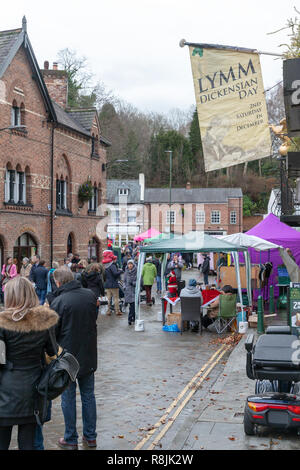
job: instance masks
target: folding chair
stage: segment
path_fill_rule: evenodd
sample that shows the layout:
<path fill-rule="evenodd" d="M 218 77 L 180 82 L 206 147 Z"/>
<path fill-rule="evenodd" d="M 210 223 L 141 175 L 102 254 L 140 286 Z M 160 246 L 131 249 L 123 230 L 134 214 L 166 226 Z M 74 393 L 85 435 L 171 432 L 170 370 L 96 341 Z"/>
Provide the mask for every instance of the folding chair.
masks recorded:
<path fill-rule="evenodd" d="M 219 295 L 219 311 L 215 321 L 213 324 L 216 329 L 217 333 L 220 334 L 235 320 L 237 316 L 236 306 L 237 294 L 230 295 Z"/>
<path fill-rule="evenodd" d="M 201 297 L 186 297 L 182 296 L 180 297 L 181 303 L 181 333 L 182 335 L 183 327 L 183 322 L 186 321 L 198 321 L 199 323 L 199 329 L 201 334 L 202 332 L 202 318 L 201 301 Z"/>

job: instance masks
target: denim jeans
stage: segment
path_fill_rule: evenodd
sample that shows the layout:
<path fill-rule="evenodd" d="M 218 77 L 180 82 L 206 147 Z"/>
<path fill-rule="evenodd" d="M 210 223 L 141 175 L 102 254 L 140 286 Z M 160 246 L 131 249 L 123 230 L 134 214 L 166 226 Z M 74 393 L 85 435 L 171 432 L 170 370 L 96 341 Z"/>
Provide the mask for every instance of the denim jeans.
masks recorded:
<path fill-rule="evenodd" d="M 97 412 L 96 411 L 96 402 L 94 392 L 94 373 L 78 378 L 77 379 L 81 396 L 82 408 L 83 434 L 87 440 L 95 440 L 97 436 L 96 429 Z M 78 444 L 78 435 L 76 427 L 76 382 L 72 382 L 70 385 L 62 395 L 61 399 L 61 403 L 65 424 L 65 431 L 64 438 L 67 443 L 72 444 Z"/>
<path fill-rule="evenodd" d="M 204 280 L 204 284 L 207 285 L 208 285 L 208 277 L 209 273 L 203 273 Z"/>
<path fill-rule="evenodd" d="M 36 426 L 34 440 L 34 450 L 44 450 L 44 444 L 43 431 L 43 427 L 37 424 Z M 48 407 L 47 412 L 46 421 L 50 421 L 51 419 L 51 415 L 52 401 L 50 401 Z"/>
<path fill-rule="evenodd" d="M 47 291 L 48 290 L 43 290 L 36 288 L 36 293 L 39 299 L 40 303 L 40 305 L 43 305 L 45 302 Z"/>
<path fill-rule="evenodd" d="M 157 276 L 156 281 L 157 279 L 157 291 L 161 292 L 162 291 L 162 287 L 161 278 L 160 276 Z"/>

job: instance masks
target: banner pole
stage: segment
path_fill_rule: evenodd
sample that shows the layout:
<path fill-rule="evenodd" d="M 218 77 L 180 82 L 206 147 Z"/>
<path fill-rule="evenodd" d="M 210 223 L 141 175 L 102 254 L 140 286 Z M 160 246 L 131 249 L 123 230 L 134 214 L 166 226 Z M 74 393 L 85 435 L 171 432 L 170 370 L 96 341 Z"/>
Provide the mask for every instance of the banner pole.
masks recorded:
<path fill-rule="evenodd" d="M 179 43 L 179 47 L 189 46 L 201 48 L 206 49 L 217 49 L 230 50 L 238 52 L 251 53 L 256 53 L 260 55 L 268 55 L 280 57 L 283 57 L 283 54 L 274 53 L 265 51 L 259 51 L 256 49 L 238 47 L 223 45 L 214 44 L 198 43 L 192 43 L 188 42 L 184 39 L 182 39 Z"/>

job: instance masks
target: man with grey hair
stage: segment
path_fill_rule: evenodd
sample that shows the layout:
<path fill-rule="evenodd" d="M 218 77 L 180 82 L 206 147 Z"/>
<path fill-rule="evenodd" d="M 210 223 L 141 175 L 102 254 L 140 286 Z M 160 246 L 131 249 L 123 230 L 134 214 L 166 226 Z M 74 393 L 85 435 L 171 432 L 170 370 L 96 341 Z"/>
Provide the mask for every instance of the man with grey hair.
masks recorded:
<path fill-rule="evenodd" d="M 50 302 L 50 307 L 58 313 L 59 319 L 56 330 L 57 343 L 74 355 L 80 364 L 80 368 L 77 378 L 77 382 L 79 386 L 82 405 L 83 435 L 82 442 L 87 447 L 96 447 L 96 424 L 97 416 L 94 389 L 94 374 L 97 368 L 97 299 L 94 293 L 90 290 L 82 287 L 80 282 L 74 279 L 72 272 L 63 267 L 54 270 L 53 276 L 57 287 L 54 299 Z M 61 404 L 65 422 L 65 429 L 64 438 L 59 439 L 58 444 L 60 448 L 70 450 L 78 450 L 78 436 L 76 426 L 76 382 L 73 382 L 62 395 L 62 400 Z"/>

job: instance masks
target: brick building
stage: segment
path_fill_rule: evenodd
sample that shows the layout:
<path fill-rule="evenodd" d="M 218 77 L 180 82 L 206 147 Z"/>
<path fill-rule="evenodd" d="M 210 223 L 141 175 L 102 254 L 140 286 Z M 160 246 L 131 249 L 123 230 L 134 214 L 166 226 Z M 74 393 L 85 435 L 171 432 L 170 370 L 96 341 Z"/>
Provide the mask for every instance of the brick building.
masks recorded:
<path fill-rule="evenodd" d="M 96 215 L 96 209 L 105 200 L 106 190 L 106 148 L 110 143 L 101 136 L 100 127 L 96 109 L 67 109 L 68 82 L 66 73 L 58 69 L 57 64 L 53 64 L 53 69 L 49 69 L 49 64 L 45 61 L 43 71 L 39 67 L 27 34 L 26 19 L 23 18 L 22 28 L 0 32 L 0 218 L 0 263 L 8 256 L 15 256 L 19 261 L 25 256 L 31 256 L 37 251 L 49 266 L 51 260 L 61 261 L 69 252 L 76 253 L 85 258 L 93 254 L 100 256 L 101 240 L 96 234 L 96 227 L 100 217 Z M 87 181 L 91 181 L 93 188 L 93 198 L 81 205 L 78 200 L 78 188 Z M 103 240 L 107 236 L 103 232 Z"/>
<path fill-rule="evenodd" d="M 161 232 L 170 232 L 179 234 L 183 234 L 193 231 L 203 231 L 208 234 L 215 235 L 223 235 L 235 233 L 243 231 L 243 197 L 241 188 L 192 188 L 188 182 L 186 188 L 173 188 L 171 192 L 171 208 L 170 205 L 170 193 L 169 189 L 159 188 L 151 188 L 145 189 L 145 197 L 144 201 L 146 208 L 146 218 L 147 228 L 153 227 Z"/>
<path fill-rule="evenodd" d="M 170 192 L 168 188 L 146 188 L 144 184 L 144 175 L 140 174 L 139 180 L 107 180 L 107 208 L 109 214 L 107 218 L 107 231 L 110 237 L 114 239 L 117 244 L 128 243 L 129 240 L 133 240 L 135 234 L 143 232 L 152 227 L 163 233 L 168 233 L 185 234 L 191 231 L 203 231 L 208 234 L 215 235 L 222 235 L 243 232 L 243 196 L 241 188 L 191 188 L 189 183 L 183 188 L 172 188 L 171 193 L 171 208 L 170 204 Z"/>

